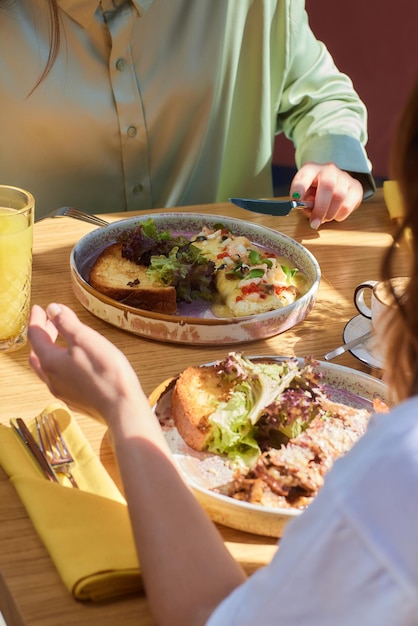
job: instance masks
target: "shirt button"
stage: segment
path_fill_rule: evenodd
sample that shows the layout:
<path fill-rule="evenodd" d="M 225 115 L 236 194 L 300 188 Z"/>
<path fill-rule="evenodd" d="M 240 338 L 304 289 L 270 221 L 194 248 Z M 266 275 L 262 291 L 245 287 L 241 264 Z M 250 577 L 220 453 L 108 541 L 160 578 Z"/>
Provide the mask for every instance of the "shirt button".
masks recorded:
<path fill-rule="evenodd" d="M 124 71 L 124 70 L 126 66 L 125 60 L 123 58 L 119 58 L 116 62 L 116 69 L 119 71 Z"/>
<path fill-rule="evenodd" d="M 134 187 L 133 188 L 133 194 L 137 195 L 143 191 L 143 185 L 141 184 L 139 184 Z"/>
<path fill-rule="evenodd" d="M 136 136 L 137 134 L 137 130 L 135 126 L 129 126 L 127 132 L 128 136 L 132 138 Z"/>

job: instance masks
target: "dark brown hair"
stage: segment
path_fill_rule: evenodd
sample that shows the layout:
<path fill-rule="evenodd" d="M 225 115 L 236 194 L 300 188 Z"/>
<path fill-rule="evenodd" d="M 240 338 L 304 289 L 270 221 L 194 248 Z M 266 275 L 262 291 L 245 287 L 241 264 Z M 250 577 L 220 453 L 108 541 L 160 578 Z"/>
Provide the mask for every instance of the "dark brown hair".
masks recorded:
<path fill-rule="evenodd" d="M 401 115 L 391 154 L 391 175 L 399 184 L 404 207 L 404 217 L 401 226 L 384 258 L 382 266 L 382 279 L 387 280 L 395 276 L 394 263 L 397 252 L 408 228 L 412 238 L 411 249 L 410 278 L 405 296 L 401 298 L 393 293 L 397 307 L 391 322 L 387 354 L 391 358 L 386 358 L 385 367 L 388 382 L 397 400 L 402 400 L 418 393 L 418 252 L 417 248 L 418 236 L 418 81 L 411 92 Z"/>
<path fill-rule="evenodd" d="M 57 57 L 60 46 L 60 30 L 59 9 L 56 0 L 47 0 L 49 8 L 50 41 L 50 47 L 47 62 L 42 73 L 31 92 L 32 93 L 46 77 L 49 73 Z"/>
<path fill-rule="evenodd" d="M 50 72 L 59 53 L 61 34 L 60 23 L 59 8 L 56 0 L 44 0 L 48 3 L 49 15 L 50 39 L 50 44 L 47 62 L 39 78 L 30 93 L 32 93 L 46 77 Z M 7 8 L 8 5 L 12 5 L 14 0 L 0 0 L 0 8 Z"/>

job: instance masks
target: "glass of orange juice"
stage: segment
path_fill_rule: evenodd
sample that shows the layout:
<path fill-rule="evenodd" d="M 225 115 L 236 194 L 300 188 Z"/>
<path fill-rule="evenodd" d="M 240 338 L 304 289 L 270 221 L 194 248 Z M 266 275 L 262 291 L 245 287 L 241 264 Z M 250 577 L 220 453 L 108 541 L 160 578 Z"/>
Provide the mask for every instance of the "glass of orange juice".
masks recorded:
<path fill-rule="evenodd" d="M 26 343 L 27 330 L 30 308 L 32 264 L 33 227 L 35 202 L 31 193 L 19 188 L 0 184 L 0 352 L 15 350 Z"/>

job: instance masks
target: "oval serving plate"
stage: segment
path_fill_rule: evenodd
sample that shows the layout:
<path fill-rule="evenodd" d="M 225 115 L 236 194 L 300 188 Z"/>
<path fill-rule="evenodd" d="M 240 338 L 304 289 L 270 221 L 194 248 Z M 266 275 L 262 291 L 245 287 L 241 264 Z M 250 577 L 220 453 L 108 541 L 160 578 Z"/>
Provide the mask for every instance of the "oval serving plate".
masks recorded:
<path fill-rule="evenodd" d="M 117 221 L 104 228 L 99 228 L 85 235 L 73 248 L 70 259 L 70 268 L 73 291 L 81 304 L 95 316 L 119 328 L 143 337 L 166 342 L 210 345 L 243 343 L 269 337 L 284 332 L 304 319 L 313 308 L 320 280 L 320 267 L 314 256 L 303 246 L 294 240 L 274 230 L 241 220 L 221 216 L 189 213 L 155 213 Z M 252 242 L 290 260 L 307 277 L 308 287 L 307 292 L 295 302 L 278 310 L 244 317 L 218 318 L 212 313 L 210 303 L 202 300 L 195 303 L 181 305 L 177 314 L 173 315 L 160 314 L 127 306 L 100 293 L 89 285 L 88 280 L 90 268 L 102 250 L 119 239 L 124 233 L 150 218 L 152 217 L 159 231 L 167 230 L 176 235 L 180 234 L 190 236 L 198 233 L 205 225 L 211 227 L 221 223 L 236 235 L 246 236 Z"/>
<path fill-rule="evenodd" d="M 214 522 L 243 531 L 271 537 L 280 537 L 286 524 L 293 518 L 303 512 L 299 509 L 266 507 L 237 500 L 231 497 L 219 494 L 210 490 L 226 483 L 231 479 L 233 472 L 225 459 L 215 454 L 195 451 L 184 442 L 170 421 L 171 394 L 176 378 L 164 382 L 154 390 L 149 399 L 152 407 L 163 427 L 167 441 L 183 475 L 198 500 Z M 321 383 L 325 384 L 327 394 L 331 400 L 361 409 L 372 409 L 373 399 L 378 398 L 388 403 L 387 386 L 379 379 L 347 367 L 320 361 L 317 366 L 322 373 Z M 256 356 L 249 359 L 266 360 L 278 362 L 288 359 L 289 357 Z M 297 359 L 302 364 L 304 359 Z"/>

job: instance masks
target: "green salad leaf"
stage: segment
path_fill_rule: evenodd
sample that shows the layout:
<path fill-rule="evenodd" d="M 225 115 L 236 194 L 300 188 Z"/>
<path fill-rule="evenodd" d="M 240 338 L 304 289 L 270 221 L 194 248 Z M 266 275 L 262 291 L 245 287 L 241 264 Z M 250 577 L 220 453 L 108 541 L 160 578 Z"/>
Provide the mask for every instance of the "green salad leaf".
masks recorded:
<path fill-rule="evenodd" d="M 298 273 L 299 270 L 296 268 L 289 268 L 289 267 L 285 265 L 281 265 L 281 268 L 282 270 L 286 276 L 288 283 L 290 283 L 294 275 Z"/>
<path fill-rule="evenodd" d="M 189 303 L 199 298 L 213 300 L 216 291 L 214 286 L 215 266 L 214 262 L 206 259 L 197 247 L 184 235 L 174 236 L 168 231 L 158 231 L 154 219 L 150 218 L 138 225 L 123 243 L 122 256 L 137 264 L 147 267 L 147 274 L 157 283 L 175 287 L 177 301 Z"/>
<path fill-rule="evenodd" d="M 303 368 L 295 358 L 273 363 L 252 361 L 237 353 L 231 353 L 220 365 L 218 374 L 236 382 L 229 400 L 221 403 L 210 417 L 213 435 L 207 450 L 220 454 L 227 455 L 232 461 L 249 466 L 258 458 L 262 447 L 271 446 L 274 441 L 292 438 L 301 433 L 321 410 L 319 405 L 315 400 L 321 392 L 319 384 L 320 375 L 314 371 L 315 361 L 306 359 Z"/>

